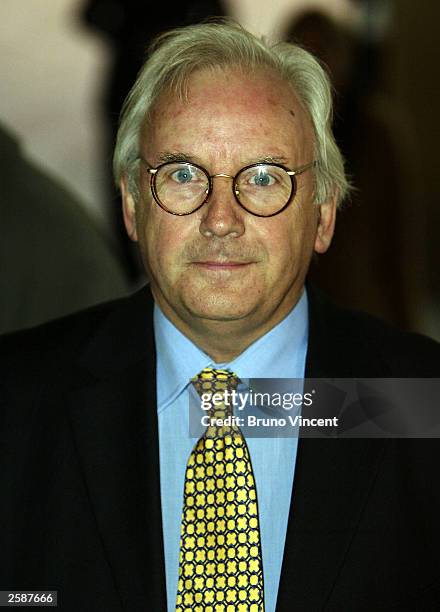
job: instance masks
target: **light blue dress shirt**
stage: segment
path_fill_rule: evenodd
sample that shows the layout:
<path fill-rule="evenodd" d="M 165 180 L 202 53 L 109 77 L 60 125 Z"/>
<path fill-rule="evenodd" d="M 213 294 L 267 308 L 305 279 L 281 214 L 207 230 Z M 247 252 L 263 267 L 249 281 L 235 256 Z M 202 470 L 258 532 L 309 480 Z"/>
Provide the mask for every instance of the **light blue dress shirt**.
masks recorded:
<path fill-rule="evenodd" d="M 305 292 L 289 315 L 270 331 L 255 342 L 230 363 L 217 364 L 186 337 L 166 318 L 156 304 L 154 312 L 154 324 L 157 355 L 157 389 L 161 494 L 168 611 L 175 612 L 179 560 L 180 530 L 185 472 L 187 461 L 197 440 L 189 436 L 188 384 L 190 380 L 204 368 L 210 366 L 232 369 L 241 379 L 252 378 L 304 378 L 308 331 L 307 296 Z M 258 495 L 260 527 L 263 563 L 266 612 L 275 612 L 282 563 L 297 451 L 298 438 L 257 438 L 247 437 Z"/>

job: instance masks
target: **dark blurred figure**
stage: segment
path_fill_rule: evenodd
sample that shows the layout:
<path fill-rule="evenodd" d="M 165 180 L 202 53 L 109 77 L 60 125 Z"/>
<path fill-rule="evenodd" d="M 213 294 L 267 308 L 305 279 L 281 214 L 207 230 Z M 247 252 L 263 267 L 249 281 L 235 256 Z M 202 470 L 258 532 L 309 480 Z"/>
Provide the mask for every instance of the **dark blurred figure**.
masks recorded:
<path fill-rule="evenodd" d="M 0 334 L 14 330 L 35 325 L 111 298 L 119 297 L 129 291 L 122 268 L 115 255 L 87 213 L 72 195 L 23 157 L 20 147 L 14 138 L 0 124 L 0 226 L 1 230 L 0 251 Z"/>
<path fill-rule="evenodd" d="M 408 127 L 404 111 L 396 100 L 391 100 L 382 93 L 381 76 L 384 50 L 384 44 L 377 40 L 369 40 L 356 35 L 319 12 L 310 12 L 296 19 L 286 34 L 286 39 L 300 43 L 327 64 L 336 92 L 335 111 L 335 135 L 347 162 L 347 170 L 355 188 L 350 203 L 340 212 L 332 245 L 325 258 L 316 259 L 309 276 L 337 301 L 353 308 L 360 308 L 407 329 L 417 328 L 421 320 L 419 311 L 425 286 L 425 264 L 423 212 L 420 208 L 420 192 L 416 190 L 414 167 L 417 151 L 408 146 Z"/>
<path fill-rule="evenodd" d="M 113 187 L 111 163 L 120 111 L 125 98 L 134 83 L 137 74 L 145 59 L 146 52 L 150 43 L 158 34 L 171 28 L 192 24 L 212 16 L 225 16 L 225 11 L 220 0 L 182 0 L 175 4 L 167 2 L 145 2 L 145 0 L 87 0 L 82 16 L 84 22 L 106 36 L 111 44 L 112 52 L 112 61 L 102 99 L 103 108 L 108 131 L 106 166 L 109 188 L 109 197 L 112 202 L 112 215 L 114 219 L 116 236 L 121 250 L 121 254 L 130 280 L 137 280 L 143 271 L 138 252 L 128 238 L 123 222 L 119 193 Z"/>

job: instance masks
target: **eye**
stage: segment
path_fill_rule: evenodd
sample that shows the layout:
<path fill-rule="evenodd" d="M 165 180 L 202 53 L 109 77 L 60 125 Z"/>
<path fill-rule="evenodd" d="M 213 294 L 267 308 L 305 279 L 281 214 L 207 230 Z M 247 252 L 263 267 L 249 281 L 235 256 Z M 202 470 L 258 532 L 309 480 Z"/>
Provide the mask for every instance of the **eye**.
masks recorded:
<path fill-rule="evenodd" d="M 250 177 L 250 183 L 258 187 L 265 187 L 274 185 L 276 181 L 274 177 L 265 170 L 259 170 Z"/>
<path fill-rule="evenodd" d="M 194 175 L 190 168 L 186 167 L 187 168 L 180 168 L 172 173 L 171 176 L 172 180 L 176 181 L 178 183 L 183 184 L 191 182 L 194 177 Z"/>

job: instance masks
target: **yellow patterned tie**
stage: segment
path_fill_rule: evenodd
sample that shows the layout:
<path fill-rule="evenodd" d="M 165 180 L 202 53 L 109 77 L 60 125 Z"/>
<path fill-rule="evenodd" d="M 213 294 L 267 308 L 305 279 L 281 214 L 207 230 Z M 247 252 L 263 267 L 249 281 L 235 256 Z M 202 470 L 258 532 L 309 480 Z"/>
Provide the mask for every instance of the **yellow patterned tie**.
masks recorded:
<path fill-rule="evenodd" d="M 186 469 L 181 536 L 176 612 L 264 612 L 263 572 L 256 488 L 253 475 L 250 456 L 244 437 L 237 426 L 214 426 L 209 426 L 192 451 Z M 238 377 L 227 370 L 206 368 L 192 380 L 199 394 L 222 393 L 224 399 L 227 393 L 234 391 L 239 383 Z M 222 403 L 212 409 L 209 416 L 222 419 L 232 415 L 232 408 Z"/>

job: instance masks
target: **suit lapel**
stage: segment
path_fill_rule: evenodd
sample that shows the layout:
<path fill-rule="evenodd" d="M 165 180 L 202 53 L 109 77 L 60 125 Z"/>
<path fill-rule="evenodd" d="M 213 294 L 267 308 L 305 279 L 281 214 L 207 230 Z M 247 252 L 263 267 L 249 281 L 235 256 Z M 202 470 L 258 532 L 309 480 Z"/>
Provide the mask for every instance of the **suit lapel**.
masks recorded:
<path fill-rule="evenodd" d="M 76 383 L 70 397 L 71 406 L 70 413 L 74 435 L 87 490 L 108 561 L 112 569 L 115 583 L 124 610 L 152 609 L 165 610 L 165 572 L 161 515 L 154 342 L 152 319 L 152 300 L 144 290 L 124 303 L 105 320 L 88 347 L 75 374 Z"/>
<path fill-rule="evenodd" d="M 385 440 L 349 439 L 312 439 L 300 438 L 299 442 L 293 490 L 277 604 L 277 612 L 289 612 L 293 609 L 324 609 L 342 565 L 382 457 L 385 445 Z M 351 334 L 341 328 L 343 321 L 338 309 L 332 310 L 313 289 L 309 288 L 309 342 L 306 366 L 306 378 L 340 378 L 358 376 L 374 376 L 382 367 L 377 362 L 373 371 L 367 348 L 358 345 Z"/>

